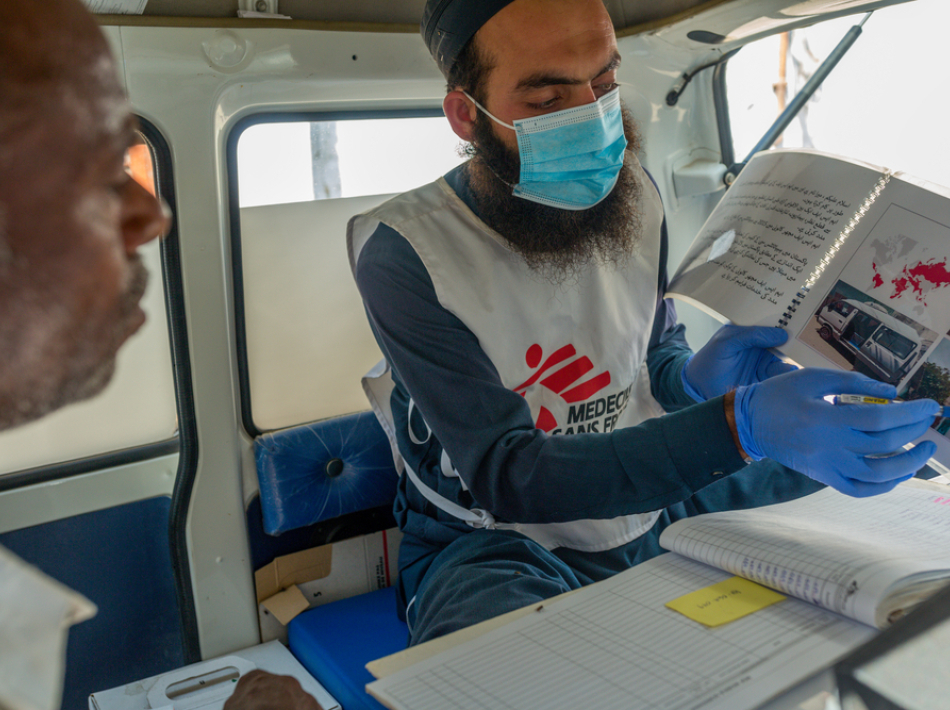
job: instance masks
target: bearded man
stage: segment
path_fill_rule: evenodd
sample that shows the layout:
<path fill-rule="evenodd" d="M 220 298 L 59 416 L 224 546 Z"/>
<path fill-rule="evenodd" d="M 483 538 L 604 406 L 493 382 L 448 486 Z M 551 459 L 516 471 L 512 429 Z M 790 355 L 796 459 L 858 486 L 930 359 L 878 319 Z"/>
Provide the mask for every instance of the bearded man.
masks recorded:
<path fill-rule="evenodd" d="M 411 191 L 351 220 L 347 235 L 354 275 L 385 360 L 363 382 L 393 448 L 401 476 L 394 513 L 403 533 L 398 590 L 414 644 L 607 577 L 660 553 L 658 534 L 682 516 L 779 502 L 811 492 L 826 483 L 854 496 L 885 492 L 919 468 L 933 451 L 929 444 L 887 459 L 866 458 L 924 433 L 937 405 L 891 405 L 890 419 L 867 420 L 822 400 L 834 391 L 883 391 L 883 386 L 851 373 L 795 370 L 767 352 L 787 338 L 779 329 L 727 327 L 694 356 L 665 297 L 667 237 L 659 191 L 637 160 L 639 145 L 635 123 L 620 101 L 617 73 L 621 63 L 611 19 L 600 0 L 428 0 L 422 24 L 423 37 L 448 82 L 443 109 L 455 133 L 469 144 L 470 160 L 430 185 Z M 861 430 L 861 446 L 843 453 L 837 433 Z"/>

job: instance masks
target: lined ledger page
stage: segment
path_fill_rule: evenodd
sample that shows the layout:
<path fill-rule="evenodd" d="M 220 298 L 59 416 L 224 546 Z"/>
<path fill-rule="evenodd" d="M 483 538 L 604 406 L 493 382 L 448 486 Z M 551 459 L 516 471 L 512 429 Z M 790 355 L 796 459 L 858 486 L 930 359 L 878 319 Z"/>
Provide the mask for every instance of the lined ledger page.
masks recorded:
<path fill-rule="evenodd" d="M 605 710 L 738 710 L 752 708 L 829 663 L 873 634 L 872 629 L 792 598 L 712 630 L 663 606 L 677 597 L 731 577 L 724 572 L 669 553 L 562 599 L 540 605 L 536 612 L 369 685 L 369 692 L 392 710 L 564 710 L 582 708 Z"/>
<path fill-rule="evenodd" d="M 950 576 L 950 488 L 926 486 L 909 482 L 886 494 L 858 500 L 829 489 L 794 501 L 750 510 L 708 514 L 676 522 L 661 534 L 660 543 L 665 548 L 875 626 L 875 608 L 898 581 L 921 575 L 939 578 Z"/>

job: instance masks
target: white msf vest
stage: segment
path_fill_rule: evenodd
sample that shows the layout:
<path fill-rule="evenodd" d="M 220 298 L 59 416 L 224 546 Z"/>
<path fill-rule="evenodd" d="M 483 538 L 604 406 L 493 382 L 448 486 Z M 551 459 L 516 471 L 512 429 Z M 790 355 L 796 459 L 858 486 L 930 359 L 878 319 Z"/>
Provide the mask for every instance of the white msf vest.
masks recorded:
<path fill-rule="evenodd" d="M 589 268 L 564 285 L 555 285 L 534 273 L 500 236 L 475 216 L 443 178 L 390 200 L 375 209 L 350 220 L 347 237 L 351 268 L 355 269 L 361 249 L 382 221 L 407 239 L 429 272 L 439 303 L 472 330 L 506 386 L 524 396 L 537 427 L 553 435 L 606 431 L 631 426 L 664 413 L 651 394 L 646 358 L 656 304 L 659 264 L 662 207 L 654 185 L 630 153 L 641 183 L 642 238 L 623 268 Z M 398 449 L 390 403 L 393 385 L 386 362 L 380 362 L 364 379 L 364 389 L 391 443 L 397 470 L 406 473 L 430 503 L 476 527 L 515 529 L 550 549 L 561 546 L 584 551 L 603 551 L 626 543 L 645 533 L 655 523 L 660 511 L 603 519 L 541 524 L 496 521 L 489 511 L 463 508 L 426 486 L 406 464 Z M 444 452 L 441 466 L 445 475 L 458 476 Z M 578 470 L 578 476 L 597 474 Z"/>

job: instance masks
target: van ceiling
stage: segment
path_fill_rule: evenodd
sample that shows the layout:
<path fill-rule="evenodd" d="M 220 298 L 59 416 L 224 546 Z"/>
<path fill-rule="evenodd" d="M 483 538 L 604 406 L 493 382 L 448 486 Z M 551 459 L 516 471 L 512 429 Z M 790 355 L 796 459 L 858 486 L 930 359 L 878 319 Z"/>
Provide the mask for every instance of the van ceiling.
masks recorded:
<path fill-rule="evenodd" d="M 911 0 L 604 0 L 620 36 L 648 33 L 660 34 L 671 43 L 686 47 L 708 44 L 728 45 L 846 15 L 864 12 Z M 305 26 L 314 22 L 382 24 L 395 31 L 416 31 L 426 0 L 278 0 L 278 12 L 294 19 L 298 23 L 279 23 L 288 26 Z M 157 16 L 168 18 L 195 18 L 194 24 L 207 24 L 199 18 L 235 18 L 238 8 L 254 7 L 254 0 L 148 0 L 144 14 L 152 17 L 111 16 L 103 21 L 108 24 L 164 24 Z M 257 20 L 241 20 L 242 26 L 261 26 Z M 173 24 L 193 24 L 179 21 Z"/>
<path fill-rule="evenodd" d="M 370 22 L 377 23 L 417 24 L 422 16 L 425 0 L 319 0 L 278 0 L 278 13 L 302 20 Z M 693 7 L 711 3 L 705 0 L 606 0 L 606 4 L 618 28 L 662 19 Z M 144 14 L 153 15 L 221 17 L 234 17 L 239 6 L 239 0 L 149 0 Z"/>

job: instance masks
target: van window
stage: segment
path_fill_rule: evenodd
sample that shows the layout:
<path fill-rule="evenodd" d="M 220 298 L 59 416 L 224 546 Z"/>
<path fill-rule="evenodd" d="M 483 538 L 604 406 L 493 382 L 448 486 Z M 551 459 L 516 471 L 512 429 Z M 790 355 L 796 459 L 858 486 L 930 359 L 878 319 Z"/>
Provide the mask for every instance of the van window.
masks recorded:
<path fill-rule="evenodd" d="M 359 379 L 382 357 L 369 328 L 359 295 L 352 278 L 346 248 L 346 224 L 351 217 L 381 203 L 391 195 L 428 183 L 462 162 L 458 149 L 460 142 L 442 116 L 430 111 L 427 117 L 348 117 L 344 120 L 274 121 L 250 125 L 238 136 L 235 154 L 240 227 L 240 279 L 234 279 L 243 290 L 244 348 L 247 396 L 243 407 L 250 406 L 252 427 L 262 432 L 369 408 Z"/>
<path fill-rule="evenodd" d="M 915 343 L 909 339 L 887 328 L 881 328 L 879 332 L 874 336 L 874 341 L 901 359 L 908 357 L 913 351 L 915 347 Z"/>
<path fill-rule="evenodd" d="M 51 465 L 166 441 L 176 436 L 177 426 L 176 403 L 159 241 L 155 240 L 138 250 L 150 275 L 148 288 L 140 304 L 148 317 L 146 323 L 119 351 L 115 374 L 106 389 L 91 400 L 68 406 L 33 423 L 0 433 L 0 475 L 32 468 Z M 141 143 L 130 149 L 126 159 L 126 169 L 137 180 L 155 194 L 156 179 L 152 148 L 141 135 Z"/>
<path fill-rule="evenodd" d="M 847 316 L 853 310 L 853 306 L 843 301 L 840 301 L 833 303 L 829 306 L 830 310 L 838 313 L 844 316 Z"/>
<path fill-rule="evenodd" d="M 846 335 L 849 341 L 856 345 L 862 344 L 875 330 L 880 325 L 880 321 L 868 314 L 859 312 L 853 317 Z"/>
<path fill-rule="evenodd" d="M 942 94 L 934 86 L 935 67 L 945 66 L 944 29 L 950 22 L 950 4 L 942 0 L 919 0 L 877 10 L 864 26 L 863 32 L 796 120 L 789 126 L 777 147 L 805 147 L 848 156 L 908 173 L 944 185 L 950 185 L 950 161 L 946 160 L 945 125 Z M 852 25 L 861 21 L 862 13 L 767 38 L 750 44 L 729 60 L 725 78 L 736 160 L 742 160 Z"/>

